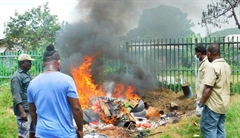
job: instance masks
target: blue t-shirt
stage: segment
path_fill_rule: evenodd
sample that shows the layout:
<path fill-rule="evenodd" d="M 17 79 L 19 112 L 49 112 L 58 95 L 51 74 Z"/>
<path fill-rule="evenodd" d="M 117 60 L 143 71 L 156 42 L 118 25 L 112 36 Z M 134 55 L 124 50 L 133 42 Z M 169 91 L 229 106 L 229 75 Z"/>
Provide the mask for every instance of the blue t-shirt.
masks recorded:
<path fill-rule="evenodd" d="M 76 87 L 73 79 L 69 76 L 60 72 L 52 72 L 50 73 L 42 73 L 40 74 L 30 82 L 28 89 L 28 103 L 34 103 L 36 107 L 37 119 L 36 133 L 36 137 L 42 138 L 43 137 L 54 138 L 52 137 L 65 138 L 77 138 L 76 130 L 73 125 L 73 116 L 70 104 L 68 100 L 68 97 L 74 98 L 78 98 Z"/>

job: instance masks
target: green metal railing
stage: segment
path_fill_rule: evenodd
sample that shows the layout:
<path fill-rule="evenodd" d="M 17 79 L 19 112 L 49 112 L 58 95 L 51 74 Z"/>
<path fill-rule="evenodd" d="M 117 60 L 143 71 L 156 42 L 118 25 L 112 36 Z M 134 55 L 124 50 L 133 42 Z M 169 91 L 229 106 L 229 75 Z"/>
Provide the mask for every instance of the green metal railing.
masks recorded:
<path fill-rule="evenodd" d="M 17 52 L 12 51 L 8 51 L 4 53 L 0 53 L 0 83 L 7 81 L 8 82 L 11 77 L 18 67 L 18 60 L 17 60 L 19 55 L 24 52 L 21 51 Z M 31 75 L 34 76 L 38 75 L 41 71 L 42 73 L 42 52 L 36 51 L 29 51 L 27 52 L 32 58 L 36 59 L 32 62 L 32 67 L 30 71 Z"/>
<path fill-rule="evenodd" d="M 184 80 L 184 81 L 190 83 L 194 90 L 198 64 L 194 58 L 194 49 L 196 45 L 202 44 L 207 47 L 212 43 L 216 42 L 220 44 L 221 52 L 221 56 L 228 62 L 231 67 L 232 71 L 232 76 L 231 81 L 232 85 L 231 90 L 234 93 L 240 93 L 240 84 L 239 80 L 240 64 L 239 57 L 240 59 L 240 38 L 234 39 L 238 41 L 233 42 L 228 39 L 223 38 L 219 37 L 220 38 L 196 38 L 174 39 L 142 40 L 138 40 L 125 43 L 127 44 L 119 46 L 119 51 L 124 53 L 127 57 L 125 59 L 121 59 L 109 60 L 105 59 L 104 61 L 105 65 L 104 69 L 104 73 L 109 74 L 114 73 L 118 73 L 122 71 L 127 73 L 131 71 L 131 66 L 138 64 L 142 65 L 144 69 L 151 73 L 159 82 L 159 86 L 171 89 L 175 91 L 181 91 L 181 86 L 180 82 Z M 4 80 L 8 81 L 11 76 L 17 68 L 17 57 L 22 52 L 8 52 L 0 54 L 0 84 Z M 42 52 L 31 51 L 27 53 L 36 59 L 32 64 L 32 68 L 29 72 L 34 76 L 35 76 L 42 72 Z M 131 59 L 131 62 L 123 61 Z M 118 54 L 122 57 L 126 57 L 120 54 Z"/>
<path fill-rule="evenodd" d="M 180 82 L 183 81 L 188 82 L 194 89 L 197 76 L 198 63 L 195 61 L 194 56 L 195 51 L 194 50 L 195 46 L 201 44 L 207 47 L 212 43 L 219 43 L 221 51 L 221 55 L 228 63 L 231 67 L 232 71 L 231 86 L 231 91 L 234 93 L 240 93 L 240 84 L 239 80 L 240 64 L 239 60 L 240 54 L 240 38 L 234 39 L 238 41 L 233 42 L 223 37 L 217 38 L 199 38 L 197 39 L 193 38 L 183 39 L 149 40 L 142 40 L 127 42 L 124 48 L 127 53 L 132 56 L 133 60 L 143 65 L 143 67 L 149 71 L 159 82 L 159 86 L 171 89 L 175 91 L 181 91 L 181 86 Z"/>
<path fill-rule="evenodd" d="M 160 87 L 163 87 L 171 89 L 175 91 L 181 91 L 181 81 L 188 82 L 192 84 L 195 83 L 195 65 L 194 54 L 195 42 L 191 39 L 187 39 L 167 40 L 169 39 L 163 40 L 164 39 L 160 40 L 132 41 L 126 43 L 127 52 L 131 55 L 135 56 L 134 60 L 135 60 L 144 66 L 144 68 L 150 72 L 159 82 Z"/>

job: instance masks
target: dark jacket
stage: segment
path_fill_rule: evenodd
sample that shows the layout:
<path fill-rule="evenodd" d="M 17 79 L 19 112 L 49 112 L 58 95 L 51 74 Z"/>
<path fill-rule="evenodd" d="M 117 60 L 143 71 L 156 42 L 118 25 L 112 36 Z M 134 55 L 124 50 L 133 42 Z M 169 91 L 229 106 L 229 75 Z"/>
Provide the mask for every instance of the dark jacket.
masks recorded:
<path fill-rule="evenodd" d="M 22 69 L 18 68 L 13 75 L 11 81 L 11 89 L 13 101 L 14 114 L 18 116 L 20 116 L 20 113 L 17 107 L 17 106 L 20 102 L 23 106 L 25 111 L 28 112 L 29 112 L 29 110 L 27 98 L 27 89 L 29 84 L 32 79 L 31 75 L 27 72 L 24 72 Z"/>

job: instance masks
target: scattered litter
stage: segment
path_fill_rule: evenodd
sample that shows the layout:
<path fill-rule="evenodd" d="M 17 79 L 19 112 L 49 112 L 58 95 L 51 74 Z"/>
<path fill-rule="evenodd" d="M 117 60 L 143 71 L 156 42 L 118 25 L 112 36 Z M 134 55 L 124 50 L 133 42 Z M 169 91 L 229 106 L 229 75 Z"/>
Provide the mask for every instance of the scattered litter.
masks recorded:
<path fill-rule="evenodd" d="M 193 137 L 200 137 L 200 135 L 196 134 L 195 133 Z"/>

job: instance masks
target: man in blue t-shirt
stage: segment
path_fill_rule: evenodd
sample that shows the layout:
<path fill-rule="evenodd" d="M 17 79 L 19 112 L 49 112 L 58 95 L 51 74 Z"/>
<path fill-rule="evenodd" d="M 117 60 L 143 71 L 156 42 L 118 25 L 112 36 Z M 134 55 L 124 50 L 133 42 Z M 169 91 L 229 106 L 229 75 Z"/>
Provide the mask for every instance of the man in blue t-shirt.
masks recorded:
<path fill-rule="evenodd" d="M 59 138 L 75 138 L 79 137 L 83 138 L 83 112 L 80 105 L 76 88 L 75 84 L 71 76 L 59 72 L 60 68 L 60 57 L 52 44 L 50 44 L 45 50 L 43 58 L 43 62 L 44 72 L 40 74 L 30 82 L 28 89 L 28 99 L 30 114 L 36 126 L 36 132 L 35 136 L 41 138 L 48 138 L 52 137 Z M 77 126 L 77 130 L 73 124 L 73 117 L 75 121 Z"/>

